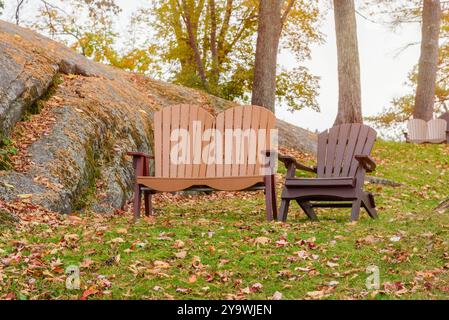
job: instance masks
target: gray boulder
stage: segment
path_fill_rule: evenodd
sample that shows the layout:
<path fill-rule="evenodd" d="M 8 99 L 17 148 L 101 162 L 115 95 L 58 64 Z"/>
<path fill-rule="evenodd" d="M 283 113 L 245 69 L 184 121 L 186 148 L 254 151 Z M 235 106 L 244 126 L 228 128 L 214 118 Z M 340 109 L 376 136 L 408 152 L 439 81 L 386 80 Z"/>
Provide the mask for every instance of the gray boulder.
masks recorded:
<path fill-rule="evenodd" d="M 91 61 L 60 44 L 31 31 L 0 20 L 0 137 L 11 137 L 18 149 L 18 154 L 13 156 L 14 170 L 0 171 L 0 199 L 11 200 L 22 197 L 29 197 L 34 202 L 56 211 L 67 213 L 90 206 L 96 211 L 110 212 L 114 208 L 121 208 L 131 196 L 133 176 L 130 160 L 125 155 L 126 151 L 135 150 L 151 153 L 152 131 L 151 125 L 153 112 L 167 106 L 180 103 L 199 104 L 217 112 L 234 104 L 199 91 L 158 81 L 139 75 L 129 73 Z M 289 148 L 314 153 L 316 148 L 316 138 L 312 133 L 279 120 L 280 144 Z M 37 107 L 39 113 L 23 118 Z"/>

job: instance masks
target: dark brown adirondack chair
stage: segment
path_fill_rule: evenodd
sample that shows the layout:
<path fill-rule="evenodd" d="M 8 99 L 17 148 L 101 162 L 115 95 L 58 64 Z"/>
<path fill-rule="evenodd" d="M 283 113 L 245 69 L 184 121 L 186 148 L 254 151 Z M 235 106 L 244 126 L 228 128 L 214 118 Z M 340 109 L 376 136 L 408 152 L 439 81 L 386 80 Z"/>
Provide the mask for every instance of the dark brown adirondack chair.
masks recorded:
<path fill-rule="evenodd" d="M 376 218 L 377 214 L 373 195 L 362 190 L 365 178 L 365 173 L 375 171 L 376 164 L 369 155 L 376 139 L 376 131 L 367 126 L 360 124 L 343 124 L 325 131 L 318 136 L 318 151 L 317 156 L 318 164 L 316 168 L 309 168 L 297 162 L 294 158 L 286 156 L 279 157 L 288 170 L 284 187 L 281 197 L 281 205 L 279 219 L 286 222 L 290 201 L 295 200 L 310 219 L 316 220 L 317 218 L 314 208 L 325 207 L 352 207 L 351 220 L 358 220 L 360 209 L 363 206 L 372 218 Z M 305 179 L 295 177 L 296 169 L 317 173 L 317 178 Z"/>
<path fill-rule="evenodd" d="M 134 192 L 134 215 L 137 219 L 140 215 L 141 199 L 143 192 L 144 198 L 145 212 L 147 216 L 152 212 L 151 195 L 160 192 L 197 191 L 242 191 L 261 190 L 265 191 L 267 221 L 277 217 L 277 211 L 275 191 L 275 177 L 272 166 L 275 154 L 272 150 L 270 134 L 275 125 L 276 118 L 273 113 L 265 108 L 254 106 L 241 106 L 228 109 L 215 117 L 203 108 L 193 105 L 178 105 L 164 108 L 154 114 L 154 157 L 133 151 L 127 154 L 133 156 L 136 177 L 136 182 Z M 191 158 L 198 157 L 199 162 L 180 162 L 172 160 L 172 150 L 179 141 L 172 141 L 171 135 L 174 129 L 183 129 L 187 131 Z M 260 133 L 251 144 L 246 138 L 238 142 L 229 140 L 224 132 L 229 129 L 242 130 L 253 129 Z M 201 134 L 205 133 L 209 129 L 213 129 L 221 133 L 220 138 L 212 139 L 204 141 L 194 150 L 194 131 Z M 203 161 L 202 155 L 211 153 L 211 144 L 224 151 L 220 158 L 217 154 L 214 163 L 207 163 Z M 154 160 L 154 174 L 150 176 L 150 160 Z M 238 153 L 233 147 L 233 143 L 237 143 L 240 147 Z M 263 163 L 267 161 L 267 153 L 269 160 L 268 166 Z M 195 127 L 195 123 L 200 123 L 202 127 Z M 260 157 L 265 157 L 264 161 L 259 161 Z"/>

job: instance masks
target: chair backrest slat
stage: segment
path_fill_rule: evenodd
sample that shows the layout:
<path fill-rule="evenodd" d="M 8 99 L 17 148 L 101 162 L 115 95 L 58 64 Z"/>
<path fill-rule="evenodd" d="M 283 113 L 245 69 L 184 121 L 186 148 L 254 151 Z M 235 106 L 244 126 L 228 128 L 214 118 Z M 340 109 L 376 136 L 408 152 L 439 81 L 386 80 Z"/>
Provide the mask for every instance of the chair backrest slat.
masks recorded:
<path fill-rule="evenodd" d="M 257 160 L 261 157 L 261 152 L 270 148 L 270 147 L 267 143 L 267 138 L 264 139 L 262 130 L 266 128 L 272 128 L 272 124 L 270 123 L 270 119 L 272 114 L 264 111 L 264 110 L 259 107 L 259 129 L 261 129 L 258 134 L 260 134 L 257 139 L 256 158 L 256 163 L 254 169 L 254 174 L 256 175 L 260 172 L 261 168 L 261 163 Z"/>
<path fill-rule="evenodd" d="M 232 176 L 232 165 L 235 161 L 235 153 L 230 149 L 232 146 L 232 135 L 230 138 L 228 134 L 225 134 L 228 129 L 233 129 L 234 125 L 234 113 L 235 109 L 233 108 L 222 113 L 224 118 L 224 128 L 225 132 L 223 133 L 224 143 L 224 171 L 223 176 L 227 177 Z M 219 113 L 218 117 L 222 116 Z"/>
<path fill-rule="evenodd" d="M 370 128 L 367 126 L 361 126 L 356 145 L 353 157 L 352 158 L 351 167 L 349 172 L 349 176 L 355 176 L 357 170 L 359 166 L 357 161 L 354 156 L 363 154 L 364 148 L 365 150 L 365 145 L 367 141 L 369 130 Z"/>
<path fill-rule="evenodd" d="M 240 106 L 228 109 L 220 114 L 215 118 L 203 108 L 193 105 L 177 105 L 160 110 L 154 114 L 154 133 L 155 177 L 188 178 L 247 176 L 259 175 L 261 151 L 270 149 L 270 132 L 275 127 L 276 117 L 267 109 L 256 106 Z M 180 157 L 181 149 L 186 157 L 186 162 L 171 159 L 171 157 Z M 187 134 L 187 139 L 181 138 L 183 129 Z M 176 136 L 172 134 L 178 129 L 180 134 Z M 263 134 L 259 135 L 259 129 L 264 129 Z M 209 133 L 208 129 L 215 129 Z M 256 139 L 250 141 L 250 137 Z"/>
<path fill-rule="evenodd" d="M 329 129 L 328 138 L 328 142 L 326 158 L 325 170 L 324 177 L 330 178 L 333 174 L 334 165 L 334 161 L 336 148 L 339 129 L 339 126 L 336 127 L 331 127 L 333 128 Z"/>
<path fill-rule="evenodd" d="M 224 143 L 225 139 L 224 135 L 225 129 L 225 117 L 223 113 L 221 113 L 216 119 L 215 123 L 215 127 L 217 131 L 222 133 L 222 134 L 216 137 L 216 152 L 218 152 L 216 155 L 216 174 L 215 172 L 216 177 L 222 177 L 224 176 L 224 172 L 225 166 L 224 167 L 225 155 L 226 155 L 225 150 L 225 145 Z"/>
<path fill-rule="evenodd" d="M 343 161 L 342 171 L 341 172 L 341 176 L 349 176 L 350 169 L 351 169 L 352 160 L 353 156 L 354 158 L 356 145 L 361 126 L 360 124 L 352 124 L 351 127 L 349 134 L 348 142 L 345 153 Z"/>
<path fill-rule="evenodd" d="M 174 130 L 179 130 L 180 128 L 181 117 L 180 113 L 181 109 L 179 105 L 172 108 L 171 109 L 171 113 L 170 118 L 171 116 L 170 129 L 170 136 L 172 131 Z M 178 174 L 178 165 L 171 162 L 170 165 L 170 171 L 169 176 L 172 177 L 177 177 Z M 174 147 L 177 142 L 175 141 L 170 141 L 170 151 Z M 182 173 L 180 172 L 179 172 L 180 175 Z"/>
<path fill-rule="evenodd" d="M 325 175 L 325 169 L 326 153 L 326 149 L 328 138 L 328 132 L 327 130 L 319 135 L 318 136 L 318 142 L 317 159 L 318 163 L 317 164 L 317 173 L 319 177 L 324 177 Z"/>
<path fill-rule="evenodd" d="M 216 158 L 217 152 L 217 140 L 216 142 L 217 137 L 212 134 L 211 134 L 208 139 L 206 148 L 205 149 L 205 154 L 211 159 L 211 163 L 210 164 L 205 166 L 205 176 L 208 177 L 216 177 L 217 175 L 217 156 Z M 210 128 L 216 131 L 216 123 L 212 122 L 210 126 Z"/>
<path fill-rule="evenodd" d="M 238 176 L 246 176 L 248 168 L 249 162 L 249 150 L 251 146 L 250 136 L 251 134 L 251 126 L 253 110 L 253 106 L 248 106 L 243 109 L 242 130 L 242 135 L 241 142 L 242 144 L 240 148 L 241 153 L 240 156 L 243 161 L 239 161 L 239 167 Z"/>
<path fill-rule="evenodd" d="M 209 174 L 210 174 L 214 171 L 215 163 L 208 159 L 210 152 L 210 145 L 212 137 L 209 135 L 205 136 L 206 140 L 203 140 L 201 151 L 201 157 L 200 161 L 201 163 L 199 166 L 199 174 L 197 174 L 201 177 L 206 177 L 209 170 Z M 204 124 L 202 129 L 203 131 L 202 132 L 210 131 L 214 126 L 214 118 L 212 117 L 206 117 L 204 120 Z M 204 155 L 205 158 L 203 158 L 203 153 Z"/>
<path fill-rule="evenodd" d="M 170 139 L 171 117 L 171 108 L 169 109 L 163 109 L 162 112 L 162 177 L 169 177 L 170 169 Z"/>
<path fill-rule="evenodd" d="M 153 125 L 154 139 L 154 147 L 155 167 L 155 176 L 159 176 L 158 177 L 162 176 L 162 113 L 163 112 L 159 111 L 154 113 Z"/>
<path fill-rule="evenodd" d="M 256 163 L 257 159 L 257 151 L 259 147 L 258 138 L 256 138 L 256 143 L 258 143 L 254 146 L 250 146 L 248 149 L 248 163 L 246 175 L 251 176 L 255 174 Z M 254 131 L 256 135 L 258 133 L 261 125 L 261 111 L 259 107 L 253 107 L 251 116 L 250 129 Z"/>
<path fill-rule="evenodd" d="M 241 155 L 240 153 L 242 149 L 241 146 L 242 140 L 240 139 L 233 139 L 233 149 L 234 160 L 232 164 L 231 176 L 238 176 L 239 174 L 240 165 L 239 163 Z M 232 128 L 234 129 L 236 133 L 240 130 L 242 129 L 243 121 L 243 107 L 239 106 L 234 108 L 234 119 Z"/>
<path fill-rule="evenodd" d="M 188 153 L 189 155 L 187 161 L 185 165 L 185 169 L 184 178 L 188 178 L 192 177 L 193 169 L 194 146 L 192 144 L 194 128 L 193 125 L 193 119 L 197 119 L 198 113 L 198 109 L 194 108 L 193 107 L 189 105 L 189 114 L 185 115 L 189 120 L 188 119 L 187 132 L 189 132 L 190 133 L 188 146 L 187 146 L 189 151 Z"/>
<path fill-rule="evenodd" d="M 185 130 L 188 132 L 190 124 L 191 105 L 180 105 L 180 113 L 181 117 L 180 124 L 180 130 Z M 187 173 L 187 165 L 185 162 L 181 162 L 178 166 L 178 177 L 186 177 Z M 190 153 L 189 146 L 190 141 L 186 139 L 186 140 L 182 141 L 182 145 L 183 149 L 187 152 L 187 158 L 191 157 Z"/>
<path fill-rule="evenodd" d="M 334 177 L 338 177 L 341 175 L 344 163 L 345 162 L 343 162 L 346 149 L 346 148 L 348 144 L 349 133 L 351 126 L 350 124 L 344 124 L 339 127 L 339 130 L 336 149 L 335 153 L 334 170 L 334 171 L 332 175 Z"/>
<path fill-rule="evenodd" d="M 359 167 L 358 162 L 355 158 L 355 155 L 369 155 L 376 139 L 376 132 L 371 128 L 365 125 L 359 124 L 342 124 L 325 131 L 318 136 L 318 164 L 317 173 L 319 178 L 346 177 L 351 177 L 355 176 Z"/>

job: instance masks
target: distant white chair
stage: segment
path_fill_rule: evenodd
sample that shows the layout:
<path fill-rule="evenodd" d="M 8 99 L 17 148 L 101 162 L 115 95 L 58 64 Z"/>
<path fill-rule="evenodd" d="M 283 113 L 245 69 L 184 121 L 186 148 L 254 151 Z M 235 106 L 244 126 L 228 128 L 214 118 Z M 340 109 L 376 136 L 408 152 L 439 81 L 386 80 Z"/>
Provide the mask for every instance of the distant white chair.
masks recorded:
<path fill-rule="evenodd" d="M 447 121 L 443 119 L 434 119 L 427 122 L 423 120 L 419 119 L 412 119 L 408 121 L 407 126 L 408 132 L 405 134 L 407 142 L 414 143 L 449 143 L 449 131 L 447 131 Z"/>
<path fill-rule="evenodd" d="M 412 119 L 408 121 L 407 126 L 408 131 L 409 132 L 405 133 L 407 142 L 414 143 L 422 143 L 426 142 L 427 132 L 427 122 L 423 120 L 419 119 Z"/>
<path fill-rule="evenodd" d="M 446 143 L 447 141 L 447 123 L 445 120 L 441 119 L 433 119 L 427 123 L 427 141 L 430 143 Z"/>

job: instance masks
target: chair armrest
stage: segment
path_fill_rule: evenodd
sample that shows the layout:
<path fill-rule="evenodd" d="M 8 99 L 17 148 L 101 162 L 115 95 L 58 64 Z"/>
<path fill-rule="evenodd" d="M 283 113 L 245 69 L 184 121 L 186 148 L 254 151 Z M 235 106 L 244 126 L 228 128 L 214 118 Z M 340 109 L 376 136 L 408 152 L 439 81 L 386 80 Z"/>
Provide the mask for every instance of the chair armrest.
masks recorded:
<path fill-rule="evenodd" d="M 296 159 L 290 156 L 279 154 L 278 157 L 279 161 L 283 162 L 286 168 L 287 168 L 293 164 L 295 164 L 294 165 L 296 169 L 305 171 L 313 173 L 317 173 L 317 169 L 308 167 L 296 161 Z"/>
<path fill-rule="evenodd" d="M 138 157 L 144 157 L 150 159 L 154 159 L 154 156 L 149 155 L 141 152 L 127 152 L 128 157 L 129 156 Z"/>
<path fill-rule="evenodd" d="M 149 155 L 141 152 L 127 152 L 127 155 L 133 157 L 133 167 L 135 172 L 135 176 L 148 176 L 150 175 L 149 166 L 149 160 L 152 159 L 154 160 L 154 156 Z"/>
<path fill-rule="evenodd" d="M 376 164 L 373 158 L 368 155 L 355 155 L 355 158 L 364 169 L 368 172 L 373 172 L 376 168 Z"/>

